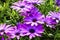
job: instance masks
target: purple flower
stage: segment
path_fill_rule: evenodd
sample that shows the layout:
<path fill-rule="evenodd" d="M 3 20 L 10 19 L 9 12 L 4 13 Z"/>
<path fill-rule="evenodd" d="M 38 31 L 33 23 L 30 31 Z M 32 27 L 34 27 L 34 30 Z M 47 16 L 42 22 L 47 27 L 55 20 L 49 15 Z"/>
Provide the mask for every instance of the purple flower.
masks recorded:
<path fill-rule="evenodd" d="M 57 12 L 53 12 L 51 11 L 47 14 L 50 16 L 54 19 L 57 19 L 58 16 Z"/>
<path fill-rule="evenodd" d="M 48 14 L 45 19 L 46 25 L 46 26 L 51 28 L 55 28 L 55 25 L 58 23 L 56 19 L 55 20 L 52 16 L 48 16 Z"/>
<path fill-rule="evenodd" d="M 21 30 L 17 29 L 17 27 L 12 27 L 14 28 L 8 29 L 7 35 L 11 38 L 15 38 L 15 36 L 18 40 L 20 37 L 20 31 Z M 14 30 L 11 30 L 12 29 Z"/>
<path fill-rule="evenodd" d="M 40 14 L 39 9 L 35 7 L 34 7 L 28 11 L 25 12 L 20 14 L 21 16 L 25 16 L 25 17 L 30 15 L 31 13 L 33 15 L 39 13 L 40 16 L 41 12 Z"/>
<path fill-rule="evenodd" d="M 8 30 L 7 29 L 12 25 L 0 24 L 0 35 L 4 35 L 4 32 L 5 34 Z"/>
<path fill-rule="evenodd" d="M 25 16 L 25 17 L 30 15 L 31 13 L 33 15 L 39 13 L 39 15 L 42 14 L 38 11 L 40 10 L 36 7 L 34 7 L 28 11 L 25 12 L 20 14 L 21 16 Z"/>
<path fill-rule="evenodd" d="M 27 24 L 31 24 L 31 26 L 35 26 L 33 25 L 37 26 L 39 24 L 44 24 L 44 18 L 46 17 L 39 12 L 34 13 L 36 12 L 34 11 L 33 10 L 31 14 L 28 14 L 30 15 L 24 18 L 24 23 Z"/>
<path fill-rule="evenodd" d="M 60 19 L 60 12 L 52 12 L 51 10 L 48 14 L 48 16 L 51 16 L 52 18 L 57 20 L 58 23 Z"/>
<path fill-rule="evenodd" d="M 54 0 L 56 1 L 56 5 L 59 6 L 60 6 L 60 0 Z"/>
<path fill-rule="evenodd" d="M 37 4 L 39 5 L 40 4 L 44 2 L 44 0 L 22 0 L 28 3 Z"/>
<path fill-rule="evenodd" d="M 24 36 L 29 36 L 30 40 L 31 39 L 36 36 L 42 37 L 41 36 L 41 35 L 44 31 L 43 25 L 39 24 L 38 26 L 33 26 L 25 24 L 23 24 L 20 26 L 21 32 Z"/>
<path fill-rule="evenodd" d="M 14 10 L 24 13 L 22 12 L 28 11 L 35 6 L 31 5 L 33 4 L 29 4 L 25 2 L 20 1 L 13 3 L 14 4 L 10 7 L 14 9 L 16 9 Z"/>

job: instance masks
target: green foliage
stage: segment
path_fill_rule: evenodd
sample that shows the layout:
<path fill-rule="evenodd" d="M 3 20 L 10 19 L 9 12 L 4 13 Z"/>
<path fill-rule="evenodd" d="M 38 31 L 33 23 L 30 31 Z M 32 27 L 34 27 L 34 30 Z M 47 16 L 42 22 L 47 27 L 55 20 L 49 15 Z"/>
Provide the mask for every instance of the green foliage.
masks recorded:
<path fill-rule="evenodd" d="M 22 16 L 19 16 L 18 12 L 17 12 L 9 7 L 13 4 L 11 3 L 13 3 L 19 0 L 0 0 L 0 23 L 5 23 L 14 25 L 18 22 L 20 21 L 21 23 L 23 18 Z M 45 32 L 44 32 L 42 37 L 36 37 L 32 39 L 35 40 L 60 40 L 60 29 L 59 25 L 56 29 L 52 29 L 45 27 Z M 38 7 L 36 8 L 40 8 L 39 9 L 43 14 L 47 15 L 49 11 L 59 11 L 59 6 L 58 8 L 55 4 L 55 0 L 45 0 L 46 2 L 45 3 L 38 6 L 39 5 L 35 5 Z M 27 37 L 21 37 L 20 40 L 29 40 L 29 38 Z M 15 38 L 14 40 L 16 40 Z"/>

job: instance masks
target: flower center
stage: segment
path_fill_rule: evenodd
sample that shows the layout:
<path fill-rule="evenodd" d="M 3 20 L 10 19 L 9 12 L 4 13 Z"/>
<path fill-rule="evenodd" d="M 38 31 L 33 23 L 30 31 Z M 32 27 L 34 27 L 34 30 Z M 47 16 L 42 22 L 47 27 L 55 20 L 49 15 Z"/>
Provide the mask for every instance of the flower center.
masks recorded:
<path fill-rule="evenodd" d="M 38 20 L 36 19 L 31 20 L 34 22 L 35 22 Z"/>
<path fill-rule="evenodd" d="M 20 33 L 18 32 L 14 35 L 20 35 Z"/>
<path fill-rule="evenodd" d="M 0 30 L 0 32 L 4 32 L 4 30 Z"/>
<path fill-rule="evenodd" d="M 26 6 L 20 6 L 20 8 L 24 8 Z"/>
<path fill-rule="evenodd" d="M 30 29 L 29 31 L 30 33 L 34 33 L 36 31 L 34 29 Z"/>
<path fill-rule="evenodd" d="M 27 11 L 27 13 L 32 13 L 29 11 Z"/>

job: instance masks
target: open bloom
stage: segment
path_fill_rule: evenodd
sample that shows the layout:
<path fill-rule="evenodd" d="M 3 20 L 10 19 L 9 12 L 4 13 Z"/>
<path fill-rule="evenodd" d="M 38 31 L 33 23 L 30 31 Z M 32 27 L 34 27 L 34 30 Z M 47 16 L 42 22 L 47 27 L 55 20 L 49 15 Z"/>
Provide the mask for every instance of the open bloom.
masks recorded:
<path fill-rule="evenodd" d="M 22 0 L 28 3 L 37 4 L 39 5 L 40 4 L 44 2 L 44 0 Z"/>
<path fill-rule="evenodd" d="M 12 26 L 11 25 L 1 24 L 0 25 L 0 35 L 4 35 L 4 32 L 5 34 L 8 30 L 6 29 L 8 29 Z"/>
<path fill-rule="evenodd" d="M 29 4 L 25 2 L 19 1 L 14 3 L 13 4 L 11 7 L 12 8 L 19 12 L 19 13 L 22 12 L 28 11 L 33 7 L 35 7 L 31 4 Z"/>
<path fill-rule="evenodd" d="M 56 1 L 56 5 L 59 6 L 60 6 L 60 0 L 54 0 Z"/>
<path fill-rule="evenodd" d="M 36 36 L 42 37 L 41 36 L 44 31 L 43 25 L 39 24 L 38 26 L 33 26 L 25 24 L 22 24 L 20 28 L 21 29 L 21 33 L 25 36 L 29 36 L 30 40 L 31 39 Z"/>
<path fill-rule="evenodd" d="M 46 26 L 51 28 L 55 28 L 55 25 L 59 22 L 57 20 L 52 17 L 47 15 L 45 19 Z"/>
<path fill-rule="evenodd" d="M 30 13 L 29 16 L 25 17 L 24 19 L 24 23 L 29 24 L 31 24 L 31 26 L 35 26 L 33 25 L 37 26 L 39 24 L 44 24 L 44 18 L 46 17 L 39 12 L 36 12 L 36 14 L 33 10 L 32 12 L 34 13 Z"/>

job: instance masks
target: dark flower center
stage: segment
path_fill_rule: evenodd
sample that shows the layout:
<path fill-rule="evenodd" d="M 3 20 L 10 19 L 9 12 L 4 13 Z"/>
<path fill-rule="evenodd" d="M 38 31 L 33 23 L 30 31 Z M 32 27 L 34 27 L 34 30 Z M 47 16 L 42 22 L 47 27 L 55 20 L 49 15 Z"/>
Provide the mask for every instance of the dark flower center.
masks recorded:
<path fill-rule="evenodd" d="M 18 32 L 14 35 L 20 35 L 20 33 Z"/>
<path fill-rule="evenodd" d="M 20 6 L 20 8 L 24 8 L 26 6 Z"/>
<path fill-rule="evenodd" d="M 32 13 L 29 11 L 27 11 L 27 13 Z"/>
<path fill-rule="evenodd" d="M 0 32 L 4 32 L 4 30 L 0 30 Z"/>
<path fill-rule="evenodd" d="M 34 22 L 35 22 L 38 20 L 36 19 L 31 20 Z"/>
<path fill-rule="evenodd" d="M 34 29 L 30 29 L 29 31 L 30 33 L 34 33 L 36 31 Z"/>

